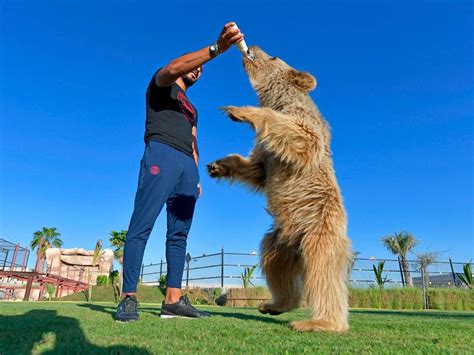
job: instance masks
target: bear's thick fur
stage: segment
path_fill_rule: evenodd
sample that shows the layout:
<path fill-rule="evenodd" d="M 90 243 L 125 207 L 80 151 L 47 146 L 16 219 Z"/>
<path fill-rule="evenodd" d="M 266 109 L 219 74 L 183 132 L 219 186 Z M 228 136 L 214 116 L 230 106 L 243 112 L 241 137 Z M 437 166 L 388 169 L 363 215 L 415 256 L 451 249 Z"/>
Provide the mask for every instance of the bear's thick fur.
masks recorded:
<path fill-rule="evenodd" d="M 303 295 L 312 310 L 312 319 L 292 322 L 291 328 L 301 331 L 331 331 L 340 332 L 348 330 L 348 274 L 351 252 L 350 242 L 346 235 L 346 215 L 340 191 L 336 179 L 330 149 L 330 134 L 328 125 L 308 94 L 316 87 L 316 79 L 309 74 L 295 70 L 279 58 L 272 57 L 257 47 L 251 47 L 250 51 L 254 58 L 253 62 L 244 56 L 243 63 L 251 83 L 259 98 L 260 107 L 224 107 L 223 109 L 233 121 L 250 123 L 256 133 L 256 143 L 249 157 L 230 155 L 208 165 L 209 174 L 213 177 L 243 182 L 264 193 L 268 200 L 268 210 L 274 219 L 273 228 L 265 236 L 261 244 L 261 265 L 273 298 L 272 303 L 262 304 L 259 308 L 260 312 L 275 315 L 292 310 L 298 306 Z"/>

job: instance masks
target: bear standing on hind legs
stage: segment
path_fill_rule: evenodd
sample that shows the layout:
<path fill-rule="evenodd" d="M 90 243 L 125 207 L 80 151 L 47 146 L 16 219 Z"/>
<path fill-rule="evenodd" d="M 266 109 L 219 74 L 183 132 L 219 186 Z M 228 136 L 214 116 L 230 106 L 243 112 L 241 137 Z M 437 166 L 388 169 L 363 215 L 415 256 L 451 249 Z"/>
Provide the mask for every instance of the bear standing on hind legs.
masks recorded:
<path fill-rule="evenodd" d="M 291 328 L 301 331 L 327 331 L 342 332 L 348 330 L 348 275 L 350 256 L 350 242 L 346 235 L 346 216 L 331 157 L 329 128 L 308 93 L 316 87 L 316 79 L 309 74 L 297 71 L 278 58 L 270 56 L 257 47 L 250 47 L 253 61 L 244 56 L 243 63 L 252 85 L 258 95 L 260 107 L 224 107 L 223 109 L 233 121 L 250 123 L 256 133 L 256 142 L 250 156 L 230 155 L 208 165 L 209 174 L 213 177 L 242 182 L 265 194 L 268 201 L 268 209 L 274 220 L 273 229 L 266 234 L 261 244 L 261 265 L 273 298 L 272 303 L 259 305 L 259 312 L 266 314 L 277 315 L 297 308 L 304 295 L 312 311 L 312 319 L 292 322 Z"/>

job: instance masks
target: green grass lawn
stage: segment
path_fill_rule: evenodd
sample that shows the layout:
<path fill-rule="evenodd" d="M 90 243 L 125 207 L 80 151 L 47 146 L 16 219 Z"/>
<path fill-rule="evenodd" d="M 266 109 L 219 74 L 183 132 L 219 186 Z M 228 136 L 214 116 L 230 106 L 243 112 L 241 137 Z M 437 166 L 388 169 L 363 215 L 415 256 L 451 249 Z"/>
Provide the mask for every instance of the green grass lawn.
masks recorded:
<path fill-rule="evenodd" d="M 140 308 L 140 321 L 128 324 L 116 323 L 112 318 L 116 306 L 112 303 L 97 303 L 35 302 L 14 303 L 2 302 L 0 306 L 0 354 L 37 353 L 153 353 L 175 352 L 196 353 L 253 353 L 363 353 L 472 353 L 474 349 L 474 312 L 352 310 L 350 316 L 351 331 L 344 334 L 312 333 L 297 333 L 286 327 L 290 320 L 302 319 L 308 316 L 308 310 L 299 310 L 276 317 L 260 315 L 254 308 L 198 307 L 212 313 L 214 317 L 205 319 L 159 319 L 159 305 L 142 304 Z"/>

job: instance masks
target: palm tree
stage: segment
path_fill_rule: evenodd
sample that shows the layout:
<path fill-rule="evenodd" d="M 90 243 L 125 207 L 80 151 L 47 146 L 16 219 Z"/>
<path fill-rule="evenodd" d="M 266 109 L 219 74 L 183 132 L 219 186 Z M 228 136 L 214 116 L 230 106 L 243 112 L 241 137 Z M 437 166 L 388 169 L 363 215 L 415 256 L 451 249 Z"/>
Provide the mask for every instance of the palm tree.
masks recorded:
<path fill-rule="evenodd" d="M 120 232 L 113 230 L 112 230 L 109 235 L 110 235 L 109 241 L 111 245 L 115 248 L 114 253 L 115 258 L 116 258 L 120 265 L 123 261 L 123 252 L 127 230 L 121 230 Z"/>
<path fill-rule="evenodd" d="M 114 256 L 117 261 L 120 265 L 120 275 L 119 279 L 120 285 L 120 291 L 122 287 L 122 282 L 123 272 L 122 270 L 124 247 L 126 236 L 128 231 L 127 230 L 123 230 L 119 231 L 112 230 L 109 234 L 110 236 L 109 241 L 111 245 L 115 248 L 114 251 Z"/>
<path fill-rule="evenodd" d="M 418 242 L 412 234 L 408 232 L 403 231 L 390 236 L 382 237 L 381 240 L 385 247 L 394 254 L 400 257 L 403 272 L 406 284 L 410 288 L 412 285 L 409 268 L 409 265 L 407 259 L 407 254 L 416 246 Z"/>
<path fill-rule="evenodd" d="M 43 226 L 42 230 L 39 230 L 33 233 L 33 238 L 30 245 L 33 250 L 41 246 L 40 255 L 41 258 L 44 258 L 46 249 L 50 248 L 53 246 L 59 248 L 62 246 L 63 242 L 59 237 L 61 235 L 55 227 L 48 228 Z"/>

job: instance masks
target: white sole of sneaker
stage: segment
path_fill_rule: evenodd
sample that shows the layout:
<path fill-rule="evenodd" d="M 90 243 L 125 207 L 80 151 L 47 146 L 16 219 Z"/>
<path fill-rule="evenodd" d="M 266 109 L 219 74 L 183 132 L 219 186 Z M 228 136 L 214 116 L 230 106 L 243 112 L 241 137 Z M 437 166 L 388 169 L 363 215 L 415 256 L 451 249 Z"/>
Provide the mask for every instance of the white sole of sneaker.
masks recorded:
<path fill-rule="evenodd" d="M 172 315 L 160 315 L 160 318 L 167 319 L 175 318 L 186 319 L 198 319 L 193 317 L 188 317 Z"/>

